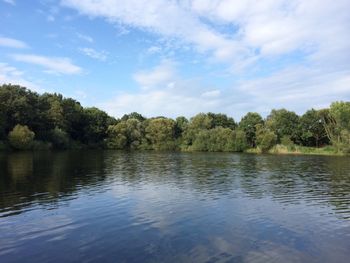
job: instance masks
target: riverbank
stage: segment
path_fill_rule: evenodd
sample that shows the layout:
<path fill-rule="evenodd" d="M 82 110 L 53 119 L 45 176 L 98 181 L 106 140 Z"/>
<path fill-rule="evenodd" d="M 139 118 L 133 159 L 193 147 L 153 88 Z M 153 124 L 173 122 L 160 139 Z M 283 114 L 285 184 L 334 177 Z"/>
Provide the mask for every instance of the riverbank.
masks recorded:
<path fill-rule="evenodd" d="M 271 154 L 282 155 L 315 155 L 336 156 L 345 156 L 346 154 L 340 152 L 335 148 L 331 146 L 327 146 L 318 148 L 314 147 L 308 147 L 295 145 L 287 146 L 279 144 L 273 147 L 265 153 Z M 258 148 L 251 148 L 245 151 L 247 153 L 252 153 L 259 154 L 264 153 Z"/>

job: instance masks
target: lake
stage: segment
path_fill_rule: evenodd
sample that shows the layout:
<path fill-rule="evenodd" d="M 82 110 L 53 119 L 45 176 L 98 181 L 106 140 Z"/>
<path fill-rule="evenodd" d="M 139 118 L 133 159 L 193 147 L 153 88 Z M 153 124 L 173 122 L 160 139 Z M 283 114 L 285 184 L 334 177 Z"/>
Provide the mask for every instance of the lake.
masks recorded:
<path fill-rule="evenodd" d="M 175 153 L 96 151 L 88 151 L 0 153 L 0 262 L 228 262 L 349 262 L 350 254 L 350 157 L 256 155 L 225 153 Z"/>

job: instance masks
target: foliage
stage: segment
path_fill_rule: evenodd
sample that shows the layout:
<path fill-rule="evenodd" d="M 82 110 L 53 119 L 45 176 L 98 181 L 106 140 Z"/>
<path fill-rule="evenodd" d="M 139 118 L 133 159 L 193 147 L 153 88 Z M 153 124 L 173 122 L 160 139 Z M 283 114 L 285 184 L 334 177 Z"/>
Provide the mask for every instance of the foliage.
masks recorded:
<path fill-rule="evenodd" d="M 174 150 L 176 146 L 175 143 L 175 131 L 176 123 L 172 119 L 160 118 L 156 118 L 150 120 L 145 130 L 146 134 L 146 138 L 148 139 L 151 144 L 151 148 L 155 150 Z"/>
<path fill-rule="evenodd" d="M 235 131 L 228 128 L 224 128 L 220 126 L 215 128 L 207 130 L 201 130 L 194 140 L 193 144 L 190 149 L 196 151 L 224 152 L 229 151 L 234 152 L 244 151 L 247 147 L 246 139 L 244 133 L 240 131 Z"/>
<path fill-rule="evenodd" d="M 107 131 L 108 135 L 108 138 L 106 142 L 107 147 L 111 149 L 128 149 L 135 150 L 140 148 L 142 142 L 143 136 L 143 130 L 142 125 L 140 121 L 136 119 L 127 119 L 126 121 L 122 121 L 115 125 L 109 126 Z"/>
<path fill-rule="evenodd" d="M 177 117 L 175 121 L 175 138 L 180 138 L 182 134 L 186 129 L 188 125 L 189 122 L 188 119 L 183 116 L 179 116 L 181 117 Z"/>
<path fill-rule="evenodd" d="M 69 137 L 67 133 L 61 129 L 57 127 L 54 128 L 56 129 L 51 130 L 50 135 L 50 140 L 55 148 L 58 149 L 66 149 L 70 147 L 70 141 Z"/>
<path fill-rule="evenodd" d="M 21 150 L 25 150 L 30 148 L 32 145 L 35 135 L 26 125 L 21 125 L 17 124 L 9 134 L 8 137 L 10 145 L 15 149 Z"/>
<path fill-rule="evenodd" d="M 266 121 L 266 127 L 276 134 L 277 136 L 277 141 L 280 141 L 283 136 L 290 136 L 290 137 L 293 141 L 293 142 L 297 143 L 300 136 L 299 135 L 299 116 L 295 113 L 291 111 L 289 111 L 285 109 L 280 109 L 278 110 L 272 110 Z"/>
<path fill-rule="evenodd" d="M 7 149 L 9 145 L 17 149 L 50 149 L 74 149 L 104 147 L 112 149 L 131 150 L 170 150 L 203 151 L 225 151 L 274 152 L 308 152 L 310 147 L 319 147 L 321 155 L 330 144 L 333 148 L 328 152 L 350 153 L 350 102 L 333 102 L 329 109 L 317 110 L 312 109 L 306 112 L 300 117 L 295 113 L 286 109 L 272 110 L 268 117 L 264 120 L 258 113 L 250 112 L 245 115 L 237 125 L 232 117 L 218 113 L 200 113 L 189 119 L 183 116 L 178 117 L 174 120 L 166 117 L 147 118 L 136 112 L 129 113 L 117 120 L 98 108 L 93 107 L 85 108 L 77 101 L 71 98 L 66 98 L 59 94 L 39 94 L 17 85 L 1 85 L 0 90 L 0 149 Z M 312 148 L 311 152 L 318 152 L 317 148 Z"/>
<path fill-rule="evenodd" d="M 129 119 L 135 119 L 141 122 L 145 121 L 146 119 L 145 117 L 140 114 L 136 112 L 131 112 L 133 113 L 122 115 L 124 116 L 120 119 L 123 121 L 127 121 Z"/>
<path fill-rule="evenodd" d="M 350 151 L 350 102 L 335 102 L 331 104 L 330 108 L 322 111 L 321 112 L 323 123 L 327 136 L 333 145 L 341 152 L 345 153 L 349 153 Z"/>
<path fill-rule="evenodd" d="M 308 146 L 313 146 L 318 147 L 321 145 L 327 144 L 330 141 L 327 137 L 326 131 L 324 126 L 322 122 L 322 117 L 320 111 L 317 111 L 313 109 L 311 109 L 301 116 L 300 121 L 301 141 L 303 145 Z"/>
<path fill-rule="evenodd" d="M 256 131 L 257 137 L 257 145 L 262 152 L 266 152 L 270 149 L 276 144 L 277 140 L 277 136 L 275 133 L 264 126 L 260 124 L 259 123 L 256 127 L 257 133 Z"/>
<path fill-rule="evenodd" d="M 237 125 L 236 124 L 233 118 L 227 116 L 227 115 L 219 113 L 218 114 L 209 112 L 207 115 L 210 119 L 211 117 L 211 128 L 221 127 L 226 128 L 235 129 Z"/>
<path fill-rule="evenodd" d="M 262 118 L 258 113 L 250 112 L 249 112 L 242 118 L 239 124 L 239 128 L 244 132 L 247 139 L 247 142 L 250 147 L 255 147 L 256 145 L 256 127 L 258 124 L 262 124 L 264 123 Z"/>

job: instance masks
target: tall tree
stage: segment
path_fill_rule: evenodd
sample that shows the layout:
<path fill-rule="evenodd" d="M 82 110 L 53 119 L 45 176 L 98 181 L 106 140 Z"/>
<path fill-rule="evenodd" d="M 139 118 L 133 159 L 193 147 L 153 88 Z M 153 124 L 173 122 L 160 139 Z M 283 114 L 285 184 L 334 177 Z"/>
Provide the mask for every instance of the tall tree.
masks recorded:
<path fill-rule="evenodd" d="M 300 135 L 299 126 L 300 128 L 299 121 L 299 116 L 294 112 L 283 109 L 276 110 L 274 109 L 267 118 L 266 123 L 266 127 L 276 134 L 277 135 L 277 139 L 279 142 L 281 138 L 285 136 L 289 136 L 291 140 L 295 143 L 297 143 L 299 139 Z"/>
<path fill-rule="evenodd" d="M 245 134 L 247 141 L 248 145 L 251 147 L 255 147 L 256 145 L 256 126 L 259 124 L 263 125 L 262 124 L 264 123 L 262 117 L 257 113 L 253 112 L 249 112 L 242 118 L 239 124 L 239 129 L 243 130 Z"/>
<path fill-rule="evenodd" d="M 327 137 L 327 134 L 322 121 L 322 117 L 319 111 L 313 109 L 309 110 L 301 116 L 300 120 L 301 140 L 304 146 L 314 146 L 319 147 L 320 145 L 327 144 L 329 141 Z"/>
<path fill-rule="evenodd" d="M 146 138 L 151 142 L 151 145 L 154 150 L 171 150 L 175 149 L 176 145 L 175 144 L 175 130 L 176 124 L 174 120 L 165 118 L 156 118 L 150 120 L 148 125 L 145 130 L 146 134 Z"/>

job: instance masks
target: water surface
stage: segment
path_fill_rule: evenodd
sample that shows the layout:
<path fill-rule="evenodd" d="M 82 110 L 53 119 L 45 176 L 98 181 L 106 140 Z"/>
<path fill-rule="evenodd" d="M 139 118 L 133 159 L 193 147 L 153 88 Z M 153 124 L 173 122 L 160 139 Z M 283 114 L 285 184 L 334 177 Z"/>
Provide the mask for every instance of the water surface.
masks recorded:
<path fill-rule="evenodd" d="M 22 153 L 0 154 L 0 262 L 223 262 L 349 262 L 350 254 L 350 159 L 344 157 L 289 156 L 254 155 L 223 153 L 175 153 L 96 151 L 69 151 L 63 152 Z"/>

